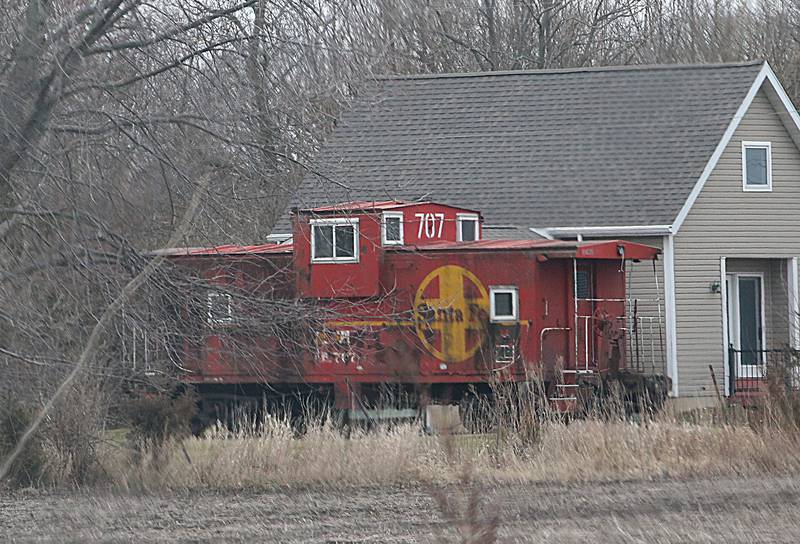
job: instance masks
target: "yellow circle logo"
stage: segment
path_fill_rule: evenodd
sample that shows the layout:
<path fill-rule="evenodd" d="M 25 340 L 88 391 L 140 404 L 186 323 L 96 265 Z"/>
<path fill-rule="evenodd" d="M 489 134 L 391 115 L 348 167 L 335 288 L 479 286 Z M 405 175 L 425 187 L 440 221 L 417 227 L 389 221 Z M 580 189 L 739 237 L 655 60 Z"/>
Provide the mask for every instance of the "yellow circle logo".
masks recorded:
<path fill-rule="evenodd" d="M 435 269 L 424 278 L 416 294 L 414 304 L 414 317 L 416 332 L 426 349 L 439 360 L 451 363 L 461 362 L 473 356 L 480 347 L 483 341 L 489 305 L 489 299 L 486 289 L 477 277 L 467 269 L 456 265 L 447 265 Z"/>

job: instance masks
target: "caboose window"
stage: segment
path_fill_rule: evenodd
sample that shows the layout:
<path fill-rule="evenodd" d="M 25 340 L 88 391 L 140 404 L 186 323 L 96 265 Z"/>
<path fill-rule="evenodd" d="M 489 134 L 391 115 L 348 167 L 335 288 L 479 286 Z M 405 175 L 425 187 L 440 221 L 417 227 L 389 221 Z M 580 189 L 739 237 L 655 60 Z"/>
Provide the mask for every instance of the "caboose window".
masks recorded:
<path fill-rule="evenodd" d="M 208 323 L 212 325 L 228 324 L 232 322 L 232 299 L 231 294 L 217 291 L 209 291 L 207 295 L 207 311 Z"/>
<path fill-rule="evenodd" d="M 358 262 L 358 219 L 346 219 L 320 219 L 311 221 L 312 233 L 311 242 L 312 262 Z"/>
<path fill-rule="evenodd" d="M 590 280 L 588 270 L 579 270 L 576 272 L 575 291 L 575 297 L 579 299 L 587 299 L 591 298 Z"/>
<path fill-rule="evenodd" d="M 505 321 L 516 321 L 519 315 L 518 290 L 516 287 L 490 287 L 490 318 L 492 322 Z"/>
<path fill-rule="evenodd" d="M 476 214 L 457 214 L 457 241 L 474 241 L 479 239 L 479 229 L 478 225 L 479 219 Z"/>
<path fill-rule="evenodd" d="M 402 212 L 385 212 L 382 217 L 382 241 L 383 245 L 403 245 L 403 225 L 404 217 Z"/>

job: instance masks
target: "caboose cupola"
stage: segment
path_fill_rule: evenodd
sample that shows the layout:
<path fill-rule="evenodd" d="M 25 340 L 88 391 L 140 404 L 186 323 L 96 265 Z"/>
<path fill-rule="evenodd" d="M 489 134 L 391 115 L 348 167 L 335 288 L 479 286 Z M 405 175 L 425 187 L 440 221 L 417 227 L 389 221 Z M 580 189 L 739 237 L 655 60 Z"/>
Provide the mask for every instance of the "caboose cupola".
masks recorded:
<path fill-rule="evenodd" d="M 293 211 L 295 255 L 298 294 L 320 298 L 345 297 L 370 297 L 378 294 L 379 270 L 384 251 L 439 242 L 475 241 L 481 238 L 481 217 L 479 212 L 430 202 L 388 201 L 356 201 Z"/>

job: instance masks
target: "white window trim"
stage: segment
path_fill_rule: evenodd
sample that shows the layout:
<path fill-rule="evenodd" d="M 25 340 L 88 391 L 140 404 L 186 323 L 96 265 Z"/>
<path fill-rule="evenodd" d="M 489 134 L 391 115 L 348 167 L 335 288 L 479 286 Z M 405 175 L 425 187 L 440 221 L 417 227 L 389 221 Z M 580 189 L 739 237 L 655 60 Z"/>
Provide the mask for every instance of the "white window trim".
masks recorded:
<path fill-rule="evenodd" d="M 462 230 L 462 221 L 475 221 L 476 225 L 475 224 L 476 241 L 481 239 L 480 225 L 479 214 L 468 214 L 460 213 L 456 215 L 457 229 L 457 241 L 463 241 Z"/>
<path fill-rule="evenodd" d="M 771 142 L 742 141 L 741 147 L 742 151 L 742 177 L 743 191 L 750 192 L 772 192 L 772 167 Z M 747 184 L 746 149 L 766 149 L 767 171 L 767 185 Z"/>
<path fill-rule="evenodd" d="M 314 219 L 310 220 L 311 230 L 310 236 L 311 240 L 311 263 L 359 263 L 359 241 L 360 231 L 358 218 L 327 218 L 325 219 Z M 316 258 L 314 228 L 315 225 L 329 225 L 333 226 L 342 225 L 352 225 L 354 228 L 354 257 L 332 257 Z M 336 252 L 335 228 L 334 229 L 333 241 L 334 253 Z"/>
<path fill-rule="evenodd" d="M 519 291 L 517 286 L 490 286 L 490 322 L 501 322 L 518 321 L 519 317 Z M 512 301 L 513 315 L 505 315 L 499 316 L 496 314 L 495 301 L 495 294 L 503 294 L 508 293 L 512 294 Z"/>
<path fill-rule="evenodd" d="M 232 306 L 232 296 L 228 293 L 211 290 L 207 292 L 207 320 L 210 325 L 224 325 L 232 323 L 233 319 Z M 213 308 L 215 307 L 215 303 L 214 298 L 224 297 L 227 302 L 227 315 L 224 317 L 216 317 L 213 312 Z"/>
<path fill-rule="evenodd" d="M 381 236 L 383 246 L 400 245 L 404 245 L 404 216 L 403 212 L 385 212 L 382 214 L 381 227 Z M 398 218 L 400 227 L 399 231 L 400 235 L 400 240 L 386 240 L 386 218 Z"/>

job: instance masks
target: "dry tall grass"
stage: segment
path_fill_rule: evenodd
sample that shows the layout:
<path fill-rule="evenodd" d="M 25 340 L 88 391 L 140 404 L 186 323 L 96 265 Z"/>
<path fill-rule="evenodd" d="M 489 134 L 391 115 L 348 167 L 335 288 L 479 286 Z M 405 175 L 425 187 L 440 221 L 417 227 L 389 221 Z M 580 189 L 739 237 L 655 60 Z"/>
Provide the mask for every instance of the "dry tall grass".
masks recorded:
<path fill-rule="evenodd" d="M 202 437 L 175 442 L 156 458 L 145 457 L 133 465 L 125 449 L 116 449 L 105 456 L 106 472 L 111 475 L 116 488 L 149 491 L 196 489 L 250 489 L 283 487 L 391 485 L 426 483 L 457 483 L 462 466 L 468 464 L 477 482 L 583 481 L 769 473 L 781 473 L 800 469 L 798 435 L 777 427 L 743 422 L 722 424 L 711 421 L 687 421 L 666 415 L 640 422 L 594 418 L 566 423 L 552 419 L 542 422 L 537 443 L 520 446 L 511 435 L 499 440 L 497 435 L 426 436 L 416 424 L 354 433 L 348 438 L 330 425 L 312 425 L 302 437 L 296 437 L 287 422 L 269 419 L 255 432 L 241 431 L 235 434 L 218 427 Z"/>

